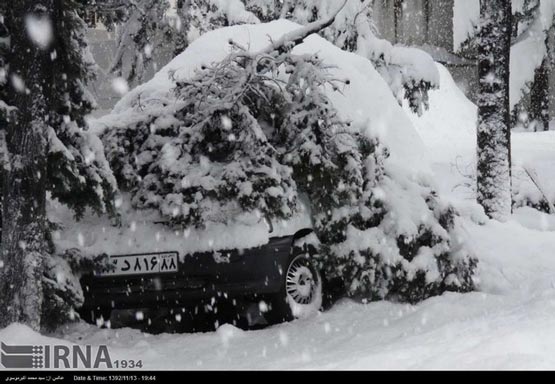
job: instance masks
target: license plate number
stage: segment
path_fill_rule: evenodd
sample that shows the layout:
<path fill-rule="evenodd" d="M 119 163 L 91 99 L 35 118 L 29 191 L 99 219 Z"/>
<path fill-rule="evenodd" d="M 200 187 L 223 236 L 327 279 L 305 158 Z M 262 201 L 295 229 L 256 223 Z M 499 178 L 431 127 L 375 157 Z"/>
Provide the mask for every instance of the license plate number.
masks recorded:
<path fill-rule="evenodd" d="M 177 252 L 168 252 L 166 253 L 147 254 L 119 255 L 111 256 L 110 260 L 114 265 L 115 268 L 109 271 L 102 273 L 101 276 L 106 276 L 140 274 L 151 274 L 177 272 L 178 270 L 178 256 Z"/>

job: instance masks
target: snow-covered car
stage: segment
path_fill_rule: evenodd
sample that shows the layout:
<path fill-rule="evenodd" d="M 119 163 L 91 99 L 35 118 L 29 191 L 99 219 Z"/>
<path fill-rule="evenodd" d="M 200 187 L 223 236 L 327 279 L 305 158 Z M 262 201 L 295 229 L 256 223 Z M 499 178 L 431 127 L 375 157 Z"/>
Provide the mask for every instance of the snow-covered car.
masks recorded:
<path fill-rule="evenodd" d="M 185 254 L 181 251 L 170 246 L 163 252 L 109 255 L 115 269 L 100 274 L 83 276 L 81 282 L 85 297 L 85 303 L 81 310 L 81 314 L 85 321 L 96 322 L 99 318 L 108 319 L 113 309 L 172 307 L 185 306 L 201 302 L 212 302 L 220 300 L 264 303 L 262 312 L 269 323 L 287 321 L 297 317 L 305 316 L 318 310 L 322 302 L 322 277 L 311 260 L 314 248 L 303 242 L 313 232 L 309 229 L 303 229 L 291 235 L 270 238 L 266 244 L 246 249 L 232 249 Z"/>
<path fill-rule="evenodd" d="M 128 309 L 191 308 L 195 306 L 209 307 L 215 312 L 220 303 L 227 308 L 230 303 L 234 305 L 234 314 L 246 315 L 247 308 L 259 308 L 258 318 L 263 317 L 269 324 L 307 316 L 319 310 L 322 304 L 323 277 L 315 267 L 313 261 L 318 239 L 313 232 L 309 213 L 303 204 L 297 215 L 288 220 L 266 220 L 255 215 L 240 215 L 231 223 L 212 223 L 201 229 L 181 229 L 162 221 L 157 210 L 139 210 L 132 207 L 128 195 L 123 195 L 119 204 L 119 221 L 115 224 L 109 217 L 86 214 L 80 220 L 76 220 L 71 210 L 55 201 L 49 201 L 49 217 L 54 222 L 63 224 L 52 236 L 59 253 L 78 249 L 81 256 L 90 259 L 106 254 L 115 267 L 99 272 L 91 272 L 80 277 L 84 305 L 78 310 L 84 320 L 97 324 L 109 320 L 111 310 Z"/>
<path fill-rule="evenodd" d="M 397 297 L 402 290 L 394 279 L 417 280 L 427 285 L 423 293 L 450 286 L 460 290 L 460 281 L 467 282 L 473 261 L 465 251 L 455 261 L 464 267 L 453 267 L 443 262 L 451 247 L 453 234 L 448 206 L 436 198 L 425 146 L 388 86 L 368 59 L 342 50 L 317 35 L 310 35 L 291 52 L 291 60 L 302 73 L 292 79 L 296 88 L 310 71 L 325 79 L 340 79 L 341 87 L 323 85 L 317 96 L 327 100 L 337 115 L 326 124 L 332 134 L 328 150 L 313 139 L 323 134 L 311 132 L 331 110 L 313 112 L 314 125 L 304 122 L 306 100 L 288 102 L 272 85 L 259 86 L 284 103 L 283 113 L 300 112 L 294 123 L 275 126 L 273 108 L 260 112 L 260 106 L 272 104 L 273 97 L 239 109 L 248 113 L 200 107 L 186 104 L 197 97 L 184 95 L 185 90 L 208 89 L 203 84 L 212 82 L 210 74 L 221 66 L 241 69 L 237 84 L 242 84 L 244 65 L 235 61 L 236 50 L 247 49 L 256 55 L 268 48 L 276 53 L 275 42 L 285 42 L 306 29 L 283 19 L 266 25 L 238 26 L 209 33 L 192 44 L 147 82 L 126 93 L 109 114 L 91 122 L 91 131 L 100 137 L 119 186 L 138 209 L 152 209 L 158 218 L 127 217 L 121 233 L 96 226 L 89 241 L 87 228 L 63 234 L 69 241 L 81 238 L 77 248 L 91 256 L 106 253 L 119 263 L 119 275 L 96 276 L 83 281 L 86 298 L 84 316 L 91 320 L 111 308 L 157 305 L 179 305 L 188 300 L 211 300 L 249 295 L 270 318 L 286 319 L 301 313 L 303 308 L 315 308 L 321 299 L 322 280 L 310 263 L 311 252 L 297 251 L 295 241 L 311 223 L 295 228 L 286 225 L 287 233 L 263 230 L 252 220 L 261 215 L 288 219 L 299 210 L 296 200 L 306 200 L 305 205 L 316 212 L 305 214 L 339 263 L 328 276 L 348 283 L 349 294 L 374 298 Z M 160 219 L 179 224 L 181 231 L 154 225 Z M 191 111 L 202 110 L 200 124 L 189 122 Z M 281 83 L 289 79 L 287 70 L 271 74 Z M 297 65 L 296 57 L 306 58 L 313 54 L 316 62 Z M 129 270 L 142 263 L 154 270 L 150 273 Z M 288 292 L 288 276 L 294 276 L 297 292 Z M 430 83 L 436 83 L 437 69 L 431 60 Z M 338 236 L 326 236 L 325 229 L 330 227 Z M 58 249 L 67 249 L 64 238 L 59 240 Z M 346 122 L 339 130 L 335 121 Z M 287 131 L 287 140 L 278 139 Z M 392 267 L 401 273 L 390 273 Z"/>

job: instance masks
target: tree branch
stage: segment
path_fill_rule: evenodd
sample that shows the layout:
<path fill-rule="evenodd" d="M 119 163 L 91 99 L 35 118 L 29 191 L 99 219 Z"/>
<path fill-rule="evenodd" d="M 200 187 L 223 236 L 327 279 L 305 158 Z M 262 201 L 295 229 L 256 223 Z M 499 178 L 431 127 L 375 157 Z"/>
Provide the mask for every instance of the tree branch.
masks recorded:
<path fill-rule="evenodd" d="M 343 3 L 328 19 L 316 21 L 296 30 L 289 32 L 276 41 L 271 43 L 270 45 L 261 51 L 255 54 L 255 56 L 270 53 L 274 51 L 278 51 L 278 53 L 282 53 L 291 48 L 300 44 L 309 36 L 315 33 L 317 33 L 334 23 L 336 17 L 346 4 L 347 0 L 344 0 Z"/>

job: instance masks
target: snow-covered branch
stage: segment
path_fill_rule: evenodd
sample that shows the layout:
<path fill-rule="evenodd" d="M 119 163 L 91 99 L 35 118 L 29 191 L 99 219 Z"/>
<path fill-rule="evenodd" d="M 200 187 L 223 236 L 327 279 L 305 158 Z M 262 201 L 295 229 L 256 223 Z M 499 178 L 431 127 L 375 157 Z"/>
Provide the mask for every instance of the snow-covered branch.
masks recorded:
<path fill-rule="evenodd" d="M 281 52 L 302 43 L 309 35 L 319 32 L 333 24 L 338 14 L 342 11 L 348 0 L 344 0 L 342 5 L 338 7 L 336 11 L 332 13 L 329 17 L 323 20 L 317 20 L 299 29 L 286 34 L 259 53 L 268 53 L 274 50 Z"/>

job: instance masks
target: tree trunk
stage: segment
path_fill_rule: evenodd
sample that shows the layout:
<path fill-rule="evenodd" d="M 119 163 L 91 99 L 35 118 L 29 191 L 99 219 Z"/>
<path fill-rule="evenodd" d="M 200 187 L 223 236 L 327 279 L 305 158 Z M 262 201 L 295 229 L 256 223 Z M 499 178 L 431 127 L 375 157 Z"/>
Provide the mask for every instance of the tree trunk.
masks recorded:
<path fill-rule="evenodd" d="M 401 29 L 403 13 L 403 0 L 394 0 L 393 3 L 394 28 L 394 36 L 395 42 L 394 40 L 395 45 L 400 43 L 401 35 Z"/>
<path fill-rule="evenodd" d="M 481 28 L 479 42 L 479 63 L 480 93 L 478 98 L 477 161 L 477 200 L 484 208 L 487 215 L 498 220 L 504 220 L 511 214 L 512 208 L 511 185 L 511 161 L 509 75 L 510 53 L 512 27 L 511 16 L 511 2 L 504 0 L 482 0 L 480 5 L 481 19 Z"/>
<path fill-rule="evenodd" d="M 535 131 L 543 130 L 545 131 L 549 130 L 549 123 L 550 119 L 549 112 L 549 75 L 550 70 L 549 59 L 546 57 L 543 61 L 540 67 L 536 69 L 534 79 L 531 90 L 531 106 L 530 111 L 531 119 L 534 123 Z"/>
<path fill-rule="evenodd" d="M 16 117 L 10 121 L 7 127 L 7 144 L 10 166 L 3 176 L 3 225 L 0 258 L 0 309 L 0 328 L 14 322 L 24 323 L 36 330 L 40 330 L 40 317 L 41 313 L 43 261 L 47 254 L 45 201 L 46 197 L 46 173 L 48 102 L 52 76 L 51 52 L 46 46 L 39 47 L 30 39 L 26 29 L 26 16 L 47 17 L 51 20 L 54 0 L 19 0 L 10 5 L 6 17 L 11 35 L 10 75 L 12 80 L 8 89 L 10 104 L 17 108 Z"/>

